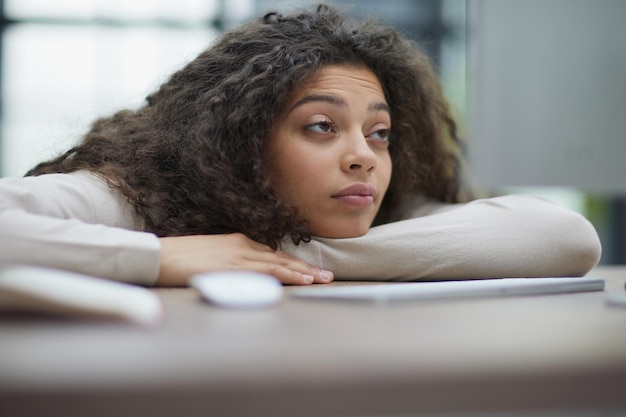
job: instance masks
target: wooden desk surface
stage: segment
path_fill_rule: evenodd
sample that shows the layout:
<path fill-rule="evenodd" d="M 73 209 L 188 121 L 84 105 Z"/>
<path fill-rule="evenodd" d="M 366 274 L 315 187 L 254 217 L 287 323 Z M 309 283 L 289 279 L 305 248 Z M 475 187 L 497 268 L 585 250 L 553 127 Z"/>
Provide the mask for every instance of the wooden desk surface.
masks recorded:
<path fill-rule="evenodd" d="M 606 279 L 606 292 L 409 303 L 388 306 L 332 301 L 300 300 L 286 296 L 277 308 L 251 311 L 222 310 L 204 303 L 192 289 L 157 289 L 167 313 L 162 325 L 151 330 L 120 323 L 0 316 L 0 415 L 91 416 L 268 416 L 277 417 L 430 415 L 462 412 L 473 416 L 480 412 L 626 409 L 626 308 L 608 307 L 605 302 L 607 292 L 624 292 L 625 267 L 598 267 L 587 276 Z"/>

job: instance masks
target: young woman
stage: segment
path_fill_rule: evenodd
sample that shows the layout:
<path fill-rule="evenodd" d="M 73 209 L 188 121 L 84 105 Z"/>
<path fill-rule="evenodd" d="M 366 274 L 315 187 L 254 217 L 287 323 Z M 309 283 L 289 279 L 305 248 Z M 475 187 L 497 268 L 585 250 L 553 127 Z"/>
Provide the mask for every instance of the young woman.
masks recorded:
<path fill-rule="evenodd" d="M 437 79 L 425 55 L 393 29 L 370 21 L 352 21 L 331 7 L 320 6 L 314 11 L 285 16 L 274 13 L 230 31 L 167 81 L 138 110 L 125 110 L 96 122 L 81 143 L 56 159 L 37 165 L 26 177 L 0 180 L 0 263 L 19 263 L 60 268 L 145 285 L 185 285 L 193 273 L 237 268 L 268 273 L 288 284 L 328 283 L 334 279 L 397 279 L 583 275 L 597 263 L 601 247 L 593 227 L 581 216 L 533 196 L 512 196 L 463 202 L 458 135 Z"/>

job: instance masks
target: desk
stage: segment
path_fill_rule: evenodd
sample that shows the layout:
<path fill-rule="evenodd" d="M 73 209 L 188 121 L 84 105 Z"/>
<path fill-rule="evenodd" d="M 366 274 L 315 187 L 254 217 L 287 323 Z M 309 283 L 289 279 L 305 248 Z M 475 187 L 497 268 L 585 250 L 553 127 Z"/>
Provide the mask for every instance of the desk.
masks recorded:
<path fill-rule="evenodd" d="M 481 413 L 616 409 L 626 411 L 626 308 L 610 308 L 605 305 L 606 292 L 410 303 L 385 307 L 347 302 L 290 299 L 288 294 L 277 308 L 257 311 L 229 311 L 203 304 L 192 289 L 156 289 L 166 309 L 165 321 L 156 329 L 144 329 L 121 323 L 64 320 L 29 317 L 0 318 L 0 415 L 5 416 L 185 416 L 411 416 L 462 413 L 473 416 Z M 626 266 L 597 268 L 587 275 L 606 279 L 606 291 L 624 292 Z"/>

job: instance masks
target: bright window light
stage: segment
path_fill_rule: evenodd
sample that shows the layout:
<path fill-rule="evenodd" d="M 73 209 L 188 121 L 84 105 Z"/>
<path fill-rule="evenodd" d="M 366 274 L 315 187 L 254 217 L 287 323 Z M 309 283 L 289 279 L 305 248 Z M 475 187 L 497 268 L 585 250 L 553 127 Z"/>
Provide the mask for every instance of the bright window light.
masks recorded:
<path fill-rule="evenodd" d="M 94 26 L 19 24 L 6 29 L 3 39 L 3 83 L 0 161 L 0 176 L 20 176 L 37 163 L 67 149 L 81 137 L 96 118 L 109 115 L 123 108 L 135 108 L 173 72 L 192 59 L 218 35 L 209 29 L 181 30 L 150 27 L 112 27 Z"/>
<path fill-rule="evenodd" d="M 9 17 L 15 19 L 80 19 L 84 20 L 101 19 L 109 19 L 117 21 L 145 21 L 158 20 L 177 21 L 190 23 L 210 21 L 216 16 L 220 9 L 219 0 L 67 0 L 4 0 L 5 14 Z M 242 0 L 237 0 L 240 4 Z"/>

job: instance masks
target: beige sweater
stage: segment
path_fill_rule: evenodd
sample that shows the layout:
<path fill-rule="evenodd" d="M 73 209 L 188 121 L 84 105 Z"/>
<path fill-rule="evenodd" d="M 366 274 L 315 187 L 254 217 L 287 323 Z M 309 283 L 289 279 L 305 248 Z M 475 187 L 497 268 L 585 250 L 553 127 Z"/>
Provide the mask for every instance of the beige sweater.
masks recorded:
<path fill-rule="evenodd" d="M 314 265 L 333 271 L 337 279 L 406 280 L 434 278 L 479 278 L 525 276 L 582 276 L 597 263 L 601 251 L 598 237 L 593 227 L 583 216 L 536 197 L 515 195 L 474 201 L 467 204 L 451 205 L 422 201 L 405 220 L 373 228 L 363 237 L 344 239 L 318 238 L 309 243 L 296 246 L 286 242 L 284 250 Z M 143 231 L 143 221 L 120 193 L 110 189 L 102 179 L 88 172 L 78 172 L 70 174 L 54 174 L 35 177 L 0 179 L 0 266 L 15 263 L 54 267 L 142 285 L 153 285 L 158 275 L 160 244 L 156 236 Z"/>

